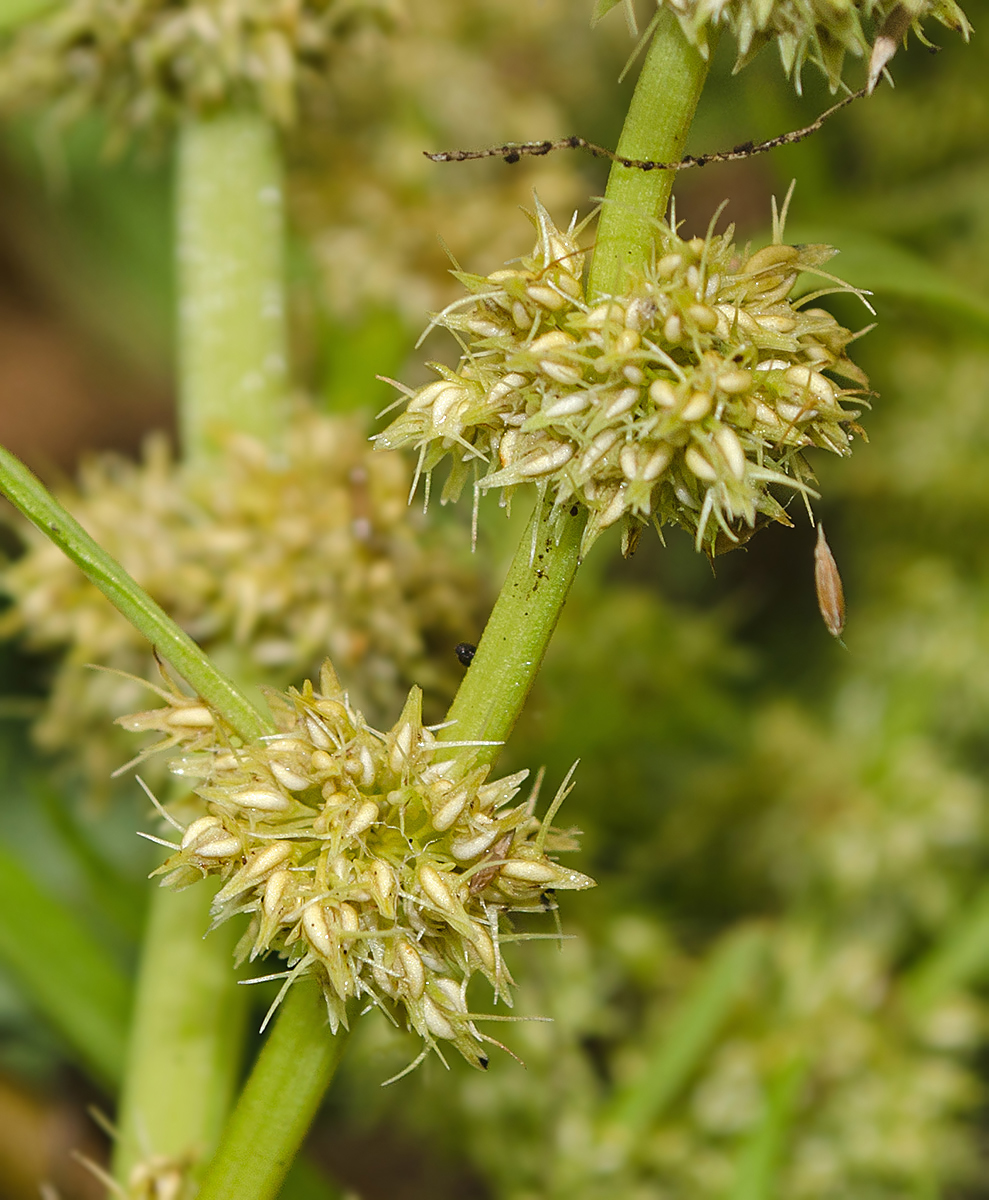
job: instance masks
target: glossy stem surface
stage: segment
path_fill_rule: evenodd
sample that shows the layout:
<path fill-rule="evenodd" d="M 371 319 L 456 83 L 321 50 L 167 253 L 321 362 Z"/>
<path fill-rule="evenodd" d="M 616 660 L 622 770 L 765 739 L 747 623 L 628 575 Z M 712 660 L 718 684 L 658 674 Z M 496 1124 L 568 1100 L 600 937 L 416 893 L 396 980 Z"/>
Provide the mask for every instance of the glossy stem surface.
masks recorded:
<path fill-rule="evenodd" d="M 318 984 L 308 977 L 293 985 L 276 1014 L 273 1026 L 225 1129 L 221 1144 L 203 1179 L 197 1200 L 274 1200 L 303 1141 L 340 1060 L 347 1036 L 342 1030 L 333 1036 L 328 1028 L 326 1007 Z"/>
<path fill-rule="evenodd" d="M 273 722 L 256 709 L 230 679 L 217 670 L 204 652 L 83 528 L 20 460 L 0 446 L 0 492 L 72 560 L 133 626 L 147 638 L 161 658 L 168 662 L 199 696 L 208 701 L 231 725 L 242 738 L 249 740 L 274 731 Z"/>
<path fill-rule="evenodd" d="M 156 887 L 152 894 L 138 978 L 118 1123 L 119 1134 L 114 1153 L 114 1176 L 125 1188 L 135 1167 L 159 1155 L 190 1165 L 207 1160 L 214 1150 L 233 1099 L 241 1063 L 246 1004 L 245 988 L 238 987 L 231 960 L 237 933 L 234 921 L 205 936 L 209 923 L 209 906 L 216 886 L 206 882 L 179 892 Z"/>
<path fill-rule="evenodd" d="M 179 312 L 179 421 L 184 459 L 194 463 L 211 458 L 231 431 L 249 432 L 271 447 L 278 445 L 287 417 L 288 375 L 283 253 L 284 231 L 282 163 L 275 133 L 269 121 L 257 114 L 230 112 L 185 123 L 179 139 L 176 203 Z"/>
<path fill-rule="evenodd" d="M 710 64 L 685 37 L 675 16 L 665 8 L 657 16 L 657 25 L 643 64 L 618 145 L 618 154 L 629 158 L 662 162 L 680 161 Z M 622 293 L 627 270 L 640 268 L 650 258 L 656 219 L 665 216 L 675 176 L 673 171 L 644 171 L 612 163 L 590 271 L 588 290 L 590 297 Z"/>

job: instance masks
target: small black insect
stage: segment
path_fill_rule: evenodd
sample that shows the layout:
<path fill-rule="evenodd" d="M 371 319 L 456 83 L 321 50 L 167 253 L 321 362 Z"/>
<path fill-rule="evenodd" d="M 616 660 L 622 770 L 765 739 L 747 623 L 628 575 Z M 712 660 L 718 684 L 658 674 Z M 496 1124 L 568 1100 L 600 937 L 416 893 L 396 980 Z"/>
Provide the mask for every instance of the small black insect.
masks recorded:
<path fill-rule="evenodd" d="M 478 647 L 474 643 L 462 642 L 456 645 L 455 649 L 455 653 L 460 663 L 465 667 L 470 667 Z"/>

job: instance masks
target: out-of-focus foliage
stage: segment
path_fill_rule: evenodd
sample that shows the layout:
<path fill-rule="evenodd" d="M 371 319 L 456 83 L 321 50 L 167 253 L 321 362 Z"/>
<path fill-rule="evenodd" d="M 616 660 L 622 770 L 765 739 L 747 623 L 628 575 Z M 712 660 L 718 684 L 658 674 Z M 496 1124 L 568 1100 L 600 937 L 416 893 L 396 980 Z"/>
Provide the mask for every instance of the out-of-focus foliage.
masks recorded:
<path fill-rule="evenodd" d="M 986 553 L 989 356 L 983 325 L 918 286 L 910 302 L 876 295 L 880 326 L 856 352 L 881 397 L 870 419 L 871 443 L 849 464 L 817 465 L 829 503 L 821 510 L 849 595 L 848 656 L 832 645 L 813 610 L 810 526 L 768 532 L 710 574 L 675 536 L 622 565 L 605 537 L 590 555 L 505 768 L 543 760 L 554 778 L 582 757 L 568 815 L 585 830 L 580 866 L 601 883 L 574 906 L 562 955 L 526 955 L 516 1012 L 551 1014 L 556 1022 L 505 1028 L 528 1070 L 498 1058 L 484 1077 L 428 1066 L 382 1093 L 376 1085 L 416 1053 L 379 1021 L 362 1021 L 330 1109 L 337 1143 L 401 1129 L 422 1154 L 452 1146 L 485 1195 L 513 1200 L 554 1198 L 892 1200 L 908 1195 L 985 1194 L 982 1116 L 989 944 L 985 730 L 989 721 L 989 564 Z M 488 273 L 514 252 L 518 216 L 504 211 L 534 180 L 552 212 L 581 196 L 575 162 L 433 168 L 418 150 L 571 132 L 613 140 L 621 108 L 589 42 L 568 31 L 587 16 L 571 6 L 490 3 L 481 8 L 424 6 L 412 35 L 375 73 L 353 60 L 353 111 L 338 97 L 294 145 L 296 208 L 310 251 L 301 335 L 313 368 L 352 341 L 400 364 L 410 326 L 450 297 L 428 242 L 440 230 L 468 269 Z M 677 211 L 698 234 L 725 193 L 746 233 L 797 175 L 793 216 L 811 236 L 841 223 L 916 254 L 949 284 L 984 297 L 989 286 L 989 113 L 978 50 L 952 46 L 937 60 L 914 51 L 896 60 L 898 87 L 852 107 L 814 139 L 766 158 L 681 179 Z M 731 62 L 716 63 L 711 102 L 699 117 L 695 150 L 716 149 L 804 124 L 823 104 L 793 100 L 773 62 L 726 81 Z M 32 1029 L 29 1014 L 11 1003 L 5 1028 Z M 38 853 L 32 869 L 57 873 L 58 855 Z M 403 1195 L 394 1177 L 365 1195 Z M 51 1062 L 55 1050 L 37 1033 L 35 1057 Z M 350 399 L 368 395 L 370 369 Z M 347 371 L 331 366 L 326 390 Z"/>
<path fill-rule="evenodd" d="M 368 705 L 376 718 L 399 706 L 413 680 L 426 688 L 437 716 L 455 686 L 454 663 L 429 653 L 431 647 L 445 649 L 476 623 L 481 594 L 476 574 L 445 530 L 429 530 L 408 508 L 409 470 L 397 455 L 372 454 L 359 417 L 332 419 L 299 409 L 278 459 L 247 437 L 231 439 L 220 466 L 203 473 L 176 465 L 162 439 L 150 443 L 140 467 L 120 458 L 97 458 L 83 466 L 79 492 L 65 500 L 83 525 L 176 620 L 226 669 L 242 679 L 284 685 L 316 669 L 328 653 L 345 673 L 356 702 Z M 36 731 L 40 745 L 83 761 L 91 786 L 97 787 L 129 756 L 121 738 L 108 738 L 105 722 L 143 704 L 141 679 L 157 676 L 152 652 L 143 639 L 42 533 L 26 527 L 30 548 L 4 575 L 2 588 L 13 601 L 0 630 L 20 634 L 30 649 L 66 651 Z M 91 662 L 113 670 L 95 677 L 87 668 Z"/>

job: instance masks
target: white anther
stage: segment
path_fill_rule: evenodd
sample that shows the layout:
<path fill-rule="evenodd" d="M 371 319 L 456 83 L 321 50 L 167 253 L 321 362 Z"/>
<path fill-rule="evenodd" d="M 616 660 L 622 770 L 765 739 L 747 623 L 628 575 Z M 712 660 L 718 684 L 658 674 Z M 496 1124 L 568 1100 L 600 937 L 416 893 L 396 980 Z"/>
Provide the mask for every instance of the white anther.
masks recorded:
<path fill-rule="evenodd" d="M 287 810 L 292 803 L 284 794 L 267 789 L 249 789 L 237 792 L 230 797 L 231 801 L 242 807 L 260 811 L 274 812 Z"/>
<path fill-rule="evenodd" d="M 670 382 L 664 379 L 656 379 L 650 384 L 649 391 L 650 398 L 656 403 L 667 408 L 674 408 L 677 402 L 677 394 Z"/>
<path fill-rule="evenodd" d="M 557 878 L 557 869 L 550 864 L 529 860 L 511 860 L 501 865 L 501 874 L 509 878 L 536 884 L 544 884 L 552 882 Z"/>
<path fill-rule="evenodd" d="M 722 426 L 714 435 L 714 441 L 723 455 L 733 475 L 740 480 L 744 477 L 746 462 L 746 457 L 742 446 L 736 434 L 730 427 Z"/>
<path fill-rule="evenodd" d="M 442 807 L 438 809 L 432 819 L 432 824 L 436 830 L 443 831 L 451 827 L 460 815 L 468 801 L 469 795 L 465 789 L 457 792 L 443 803 Z"/>
<path fill-rule="evenodd" d="M 657 478 L 667 467 L 672 458 L 673 452 L 671 448 L 663 446 L 659 448 L 651 455 L 641 473 L 641 478 L 646 481 L 651 481 Z"/>
<path fill-rule="evenodd" d="M 543 408 L 542 415 L 547 418 L 552 419 L 573 415 L 581 412 L 588 407 L 589 401 L 588 393 L 583 391 L 571 394 L 555 400 Z"/>
<path fill-rule="evenodd" d="M 683 260 L 681 254 L 677 253 L 672 253 L 661 258 L 656 264 L 655 271 L 657 278 L 661 279 L 669 277 L 682 265 Z"/>
<path fill-rule="evenodd" d="M 367 830 L 377 821 L 379 813 L 377 804 L 368 799 L 359 809 L 347 827 L 345 833 L 345 837 L 355 837 Z"/>
<path fill-rule="evenodd" d="M 417 999 L 422 995 L 425 984 L 425 972 L 421 957 L 413 946 L 406 939 L 398 942 L 396 950 L 397 956 L 408 985 L 409 992 L 413 999 Z"/>
<path fill-rule="evenodd" d="M 541 360 L 539 365 L 542 372 L 555 381 L 566 386 L 573 386 L 580 382 L 582 378 L 580 371 L 573 367 L 547 360 Z"/>
<path fill-rule="evenodd" d="M 527 296 L 542 307 L 551 311 L 555 311 L 567 305 L 567 299 L 549 287 L 537 285 L 530 285 L 526 290 Z"/>
<path fill-rule="evenodd" d="M 525 477 L 534 477 L 552 472 L 564 466 L 572 457 L 574 453 L 574 447 L 568 443 L 558 443 L 553 448 L 524 461 L 517 466 L 518 473 Z"/>
<path fill-rule="evenodd" d="M 585 450 L 578 465 L 579 472 L 585 473 L 591 470 L 607 453 L 618 439 L 618 433 L 613 430 L 604 430 L 593 439 Z"/>
<path fill-rule="evenodd" d="M 391 869 L 383 860 L 377 859 L 372 862 L 371 869 L 374 881 L 374 885 L 382 900 L 387 902 L 394 891 L 394 876 Z"/>
<path fill-rule="evenodd" d="M 451 844 L 451 851 L 454 857 L 462 861 L 475 858 L 486 851 L 496 839 L 499 832 L 497 826 L 492 830 L 472 837 L 454 840 Z"/>
<path fill-rule="evenodd" d="M 360 923 L 358 914 L 355 908 L 350 904 L 345 902 L 341 902 L 338 907 L 340 925 L 342 932 L 353 934 L 358 932 L 360 928 Z"/>
<path fill-rule="evenodd" d="M 637 402 L 641 394 L 639 387 L 628 387 L 621 390 L 608 405 L 604 411 L 605 418 L 613 419 L 629 411 Z"/>
<path fill-rule="evenodd" d="M 419 881 L 422 888 L 430 900 L 439 908 L 447 910 L 456 908 L 454 899 L 442 877 L 439 872 L 429 865 L 425 865 L 420 868 L 419 875 Z"/>
<path fill-rule="evenodd" d="M 325 958 L 332 958 L 337 948 L 336 940 L 332 936 L 327 922 L 326 915 L 320 902 L 313 902 L 304 909 L 302 920 L 303 928 L 310 945 Z"/>
<path fill-rule="evenodd" d="M 284 842 L 275 842 L 258 853 L 250 859 L 240 873 L 238 881 L 240 885 L 245 887 L 254 882 L 269 875 L 292 854 L 292 847 L 290 843 Z"/>
<path fill-rule="evenodd" d="M 272 773 L 277 781 L 290 791 L 302 791 L 311 785 L 309 779 L 284 765 L 274 761 L 269 764 Z"/>
<path fill-rule="evenodd" d="M 826 404 L 834 403 L 835 397 L 835 391 L 833 385 L 825 376 L 805 366 L 793 366 L 788 369 L 784 377 L 787 381 L 799 386 L 807 388 L 816 399 Z"/>
<path fill-rule="evenodd" d="M 545 333 L 533 341 L 529 348 L 534 355 L 544 354 L 548 351 L 566 346 L 571 346 L 575 344 L 575 339 L 560 329 Z"/>
<path fill-rule="evenodd" d="M 312 744 L 322 751 L 329 751 L 334 748 L 334 744 L 320 723 L 313 717 L 307 716 L 305 720 L 307 730 Z"/>
<path fill-rule="evenodd" d="M 455 1032 L 452 1026 L 429 996 L 423 996 L 422 1001 L 422 1011 L 428 1030 L 436 1037 L 443 1039 L 455 1039 Z"/>
<path fill-rule="evenodd" d="M 234 836 L 230 835 L 215 841 L 210 841 L 195 847 L 194 853 L 199 857 L 217 859 L 229 858 L 240 853 L 242 848 L 240 840 Z"/>
<path fill-rule="evenodd" d="M 291 873 L 286 870 L 280 870 L 273 873 L 269 878 L 265 886 L 262 902 L 263 911 L 267 917 L 274 918 L 278 913 L 281 901 L 287 886 L 291 879 Z"/>
<path fill-rule="evenodd" d="M 213 725 L 214 721 L 213 716 L 209 709 L 204 706 L 195 706 L 179 707 L 172 710 L 167 720 L 168 724 L 172 726 L 195 728 L 207 728 Z"/>
<path fill-rule="evenodd" d="M 620 355 L 628 355 L 637 349 L 640 345 L 641 339 L 639 335 L 635 330 L 626 328 L 617 337 L 615 343 L 615 352 Z"/>
<path fill-rule="evenodd" d="M 717 478 L 717 471 L 696 447 L 689 447 L 685 454 L 685 463 L 689 470 L 698 478 L 713 483 Z"/>
<path fill-rule="evenodd" d="M 711 410 L 713 404 L 712 397 L 707 393 L 698 391 L 692 394 L 680 415 L 684 421 L 697 421 L 706 416 Z"/>
<path fill-rule="evenodd" d="M 181 849 L 187 849 L 208 831 L 222 829 L 222 823 L 219 818 L 209 815 L 200 818 L 190 824 L 185 831 L 181 841 Z"/>

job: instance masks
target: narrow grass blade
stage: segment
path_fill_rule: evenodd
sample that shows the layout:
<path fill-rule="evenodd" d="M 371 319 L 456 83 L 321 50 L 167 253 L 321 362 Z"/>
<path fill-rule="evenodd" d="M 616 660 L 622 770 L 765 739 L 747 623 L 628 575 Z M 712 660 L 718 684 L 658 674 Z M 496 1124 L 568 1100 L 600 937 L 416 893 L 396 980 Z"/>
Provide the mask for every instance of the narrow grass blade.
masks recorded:
<path fill-rule="evenodd" d="M 647 1052 L 643 1071 L 614 1098 L 609 1124 L 623 1127 L 628 1133 L 638 1134 L 659 1117 L 687 1083 L 701 1062 L 753 975 L 761 955 L 763 936 L 759 930 L 747 930 L 726 940 L 684 997 L 658 1042 Z"/>
<path fill-rule="evenodd" d="M 742 1146 L 735 1182 L 729 1195 L 729 1200 L 771 1200 L 777 1193 L 777 1177 L 785 1155 L 787 1136 L 792 1123 L 803 1082 L 806 1076 L 806 1065 L 801 1059 L 790 1064 L 779 1073 L 771 1085 L 765 1115 Z"/>
<path fill-rule="evenodd" d="M 78 523 L 33 474 L 9 451 L 0 446 L 0 490 L 21 513 L 30 520 L 66 554 L 148 640 L 195 692 L 214 707 L 246 741 L 274 732 L 273 723 L 257 710 L 226 676 L 219 672 L 200 648 L 93 538 Z"/>
<path fill-rule="evenodd" d="M 132 991 L 125 973 L 69 907 L 40 886 L 16 857 L 0 846 L 0 957 L 32 1004 L 66 1042 L 72 1054 L 105 1088 L 114 1089 L 122 1075 Z"/>
<path fill-rule="evenodd" d="M 909 1011 L 916 1016 L 920 1016 L 951 991 L 989 978 L 989 885 L 986 885 L 973 899 L 935 947 L 911 969 L 903 983 L 903 995 Z"/>

